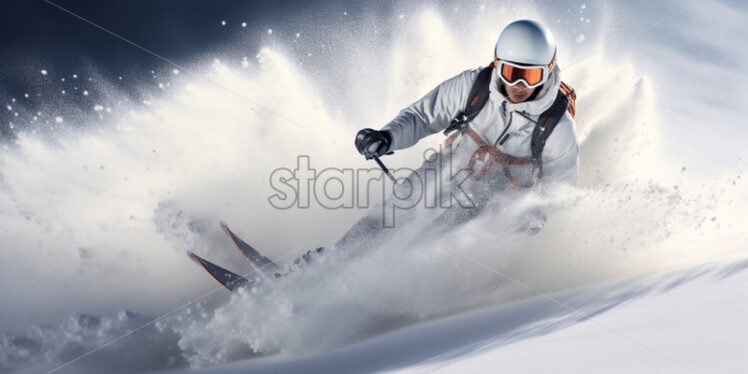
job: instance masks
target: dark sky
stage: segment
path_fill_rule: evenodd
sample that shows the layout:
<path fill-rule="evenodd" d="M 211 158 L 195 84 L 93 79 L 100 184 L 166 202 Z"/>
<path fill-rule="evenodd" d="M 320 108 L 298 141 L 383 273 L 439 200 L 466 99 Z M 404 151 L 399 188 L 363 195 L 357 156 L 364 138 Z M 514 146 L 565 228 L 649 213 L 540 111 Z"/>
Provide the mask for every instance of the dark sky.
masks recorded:
<path fill-rule="evenodd" d="M 91 102 L 99 94 L 93 90 L 87 98 L 78 94 L 84 89 L 92 90 L 94 83 L 80 81 L 99 76 L 110 82 L 117 82 L 117 88 L 137 99 L 137 82 L 150 78 L 150 71 L 170 72 L 174 66 L 110 34 L 43 0 L 5 0 L 0 15 L 0 104 L 13 106 L 13 110 L 0 110 L 0 139 L 12 139 L 14 130 L 44 125 L 48 127 L 50 118 L 32 123 L 31 118 L 47 107 L 90 110 Z M 362 15 L 374 8 L 380 10 L 391 5 L 393 1 L 354 2 L 339 0 L 273 1 L 197 0 L 49 0 L 55 4 L 167 59 L 183 66 L 191 66 L 196 56 L 219 56 L 224 57 L 255 56 L 269 27 L 279 31 L 279 37 L 288 39 L 290 30 L 304 32 L 303 25 L 315 24 L 318 29 L 310 33 L 324 36 L 330 14 L 349 12 Z M 74 73 L 79 76 L 77 82 L 70 79 Z M 41 70 L 47 70 L 50 75 L 42 76 Z M 248 23 L 246 28 L 241 27 L 242 22 Z M 59 94 L 67 89 L 68 95 Z M 222 19 L 228 23 L 221 27 Z"/>
<path fill-rule="evenodd" d="M 250 28 L 268 28 L 263 25 L 287 22 L 301 13 L 319 9 L 323 2 L 314 0 L 301 2 L 284 0 L 268 1 L 144 0 L 50 0 L 62 7 L 122 36 L 171 60 L 182 62 L 192 54 L 210 51 L 228 40 L 237 27 L 220 27 L 220 21 L 224 20 L 234 26 L 246 21 Z M 0 67 L 0 78 L 4 85 L 16 83 L 28 72 L 37 73 L 42 64 L 64 70 L 79 68 L 86 63 L 94 65 L 98 69 L 116 71 L 141 68 L 148 71 L 161 61 L 75 17 L 41 0 L 13 0 L 4 2 L 4 10 L 0 14 L 0 47 L 3 63 Z"/>

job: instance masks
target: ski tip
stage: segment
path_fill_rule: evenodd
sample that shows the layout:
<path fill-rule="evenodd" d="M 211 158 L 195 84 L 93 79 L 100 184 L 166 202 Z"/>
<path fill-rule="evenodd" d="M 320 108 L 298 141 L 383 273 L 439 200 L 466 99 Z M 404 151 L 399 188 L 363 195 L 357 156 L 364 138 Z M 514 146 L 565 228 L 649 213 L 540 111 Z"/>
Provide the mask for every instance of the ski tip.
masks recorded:
<path fill-rule="evenodd" d="M 231 232 L 231 231 L 228 226 L 225 222 L 226 221 L 221 220 L 220 223 L 221 228 L 227 233 L 227 234 Z"/>
<path fill-rule="evenodd" d="M 238 238 L 236 236 L 233 232 L 224 221 L 220 222 L 222 229 L 223 229 L 225 234 L 232 240 L 237 247 L 239 249 L 240 245 L 237 241 Z"/>
<path fill-rule="evenodd" d="M 200 257 L 196 255 L 196 254 L 191 251 L 187 251 L 186 253 L 191 260 L 200 264 L 200 262 L 201 264 Z"/>
<path fill-rule="evenodd" d="M 230 292 L 234 292 L 234 290 L 215 274 L 213 272 L 210 267 L 209 268 L 210 263 L 206 263 L 202 258 L 191 251 L 187 251 L 188 256 L 195 262 L 207 271 L 209 275 L 217 281 L 225 288 Z"/>

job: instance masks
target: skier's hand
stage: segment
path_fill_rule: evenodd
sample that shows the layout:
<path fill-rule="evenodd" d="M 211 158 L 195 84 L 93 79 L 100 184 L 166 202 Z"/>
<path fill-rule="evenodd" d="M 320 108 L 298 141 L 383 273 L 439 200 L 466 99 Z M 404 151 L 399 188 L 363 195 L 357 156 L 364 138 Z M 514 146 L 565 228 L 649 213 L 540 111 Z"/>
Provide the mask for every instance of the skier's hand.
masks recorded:
<path fill-rule="evenodd" d="M 385 131 L 379 131 L 368 128 L 366 128 L 359 131 L 356 136 L 354 143 L 359 153 L 363 155 L 368 159 L 386 154 L 390 149 L 392 141 L 391 135 Z"/>

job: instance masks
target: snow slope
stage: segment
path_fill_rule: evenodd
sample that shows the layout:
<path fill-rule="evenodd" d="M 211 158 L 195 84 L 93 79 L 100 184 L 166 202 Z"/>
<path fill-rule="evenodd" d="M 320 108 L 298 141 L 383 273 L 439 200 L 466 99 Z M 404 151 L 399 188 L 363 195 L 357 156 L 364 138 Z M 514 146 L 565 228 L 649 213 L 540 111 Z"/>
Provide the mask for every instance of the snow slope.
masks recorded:
<path fill-rule="evenodd" d="M 745 373 L 748 367 L 745 351 L 748 341 L 748 259 L 727 264 L 712 264 L 621 282 L 540 296 L 504 305 L 482 309 L 405 328 L 363 342 L 315 356 L 296 358 L 276 357 L 250 360 L 191 372 L 203 374 L 258 373 L 475 373 L 490 372 L 513 373 L 632 373 Z"/>

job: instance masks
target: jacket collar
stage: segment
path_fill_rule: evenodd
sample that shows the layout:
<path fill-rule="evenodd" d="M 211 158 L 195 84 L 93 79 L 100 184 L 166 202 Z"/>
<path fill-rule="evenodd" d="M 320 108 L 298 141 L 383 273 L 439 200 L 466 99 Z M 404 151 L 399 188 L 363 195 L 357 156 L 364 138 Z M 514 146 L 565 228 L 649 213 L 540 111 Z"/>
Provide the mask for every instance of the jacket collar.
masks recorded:
<path fill-rule="evenodd" d="M 560 69 L 557 63 L 553 68 L 549 78 L 543 86 L 537 96 L 532 100 L 519 103 L 513 103 L 499 90 L 500 79 L 496 73 L 492 73 L 490 88 L 490 98 L 496 104 L 500 106 L 505 102 L 507 111 L 523 111 L 531 115 L 539 115 L 552 105 L 556 97 L 560 84 Z"/>

